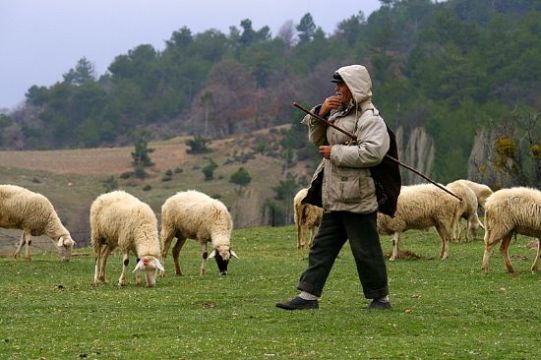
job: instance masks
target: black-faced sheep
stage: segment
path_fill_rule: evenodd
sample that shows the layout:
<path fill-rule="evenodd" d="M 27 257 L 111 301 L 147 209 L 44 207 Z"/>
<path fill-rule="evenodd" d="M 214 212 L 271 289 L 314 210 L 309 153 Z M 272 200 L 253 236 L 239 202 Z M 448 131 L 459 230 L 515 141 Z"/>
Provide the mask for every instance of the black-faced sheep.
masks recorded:
<path fill-rule="evenodd" d="M 303 188 L 295 195 L 293 203 L 294 207 L 294 220 L 297 230 L 297 249 L 303 249 L 305 245 L 305 234 L 309 234 L 309 240 L 308 247 L 311 248 L 318 227 L 319 227 L 323 213 L 323 209 L 314 205 L 306 204 L 302 204 L 302 201 L 306 196 L 309 189 Z"/>
<path fill-rule="evenodd" d="M 18 258 L 22 247 L 26 244 L 26 258 L 31 261 L 31 236 L 37 236 L 46 235 L 55 243 L 62 261 L 69 261 L 71 256 L 72 249 L 75 243 L 69 232 L 62 224 L 51 202 L 43 195 L 15 185 L 0 185 L 0 227 L 11 229 L 19 229 L 23 230 L 19 244 L 14 254 L 15 258 Z"/>
<path fill-rule="evenodd" d="M 485 247 L 482 265 L 482 270 L 487 274 L 489 270 L 489 261 L 492 248 L 501 241 L 500 251 L 504 259 L 504 263 L 508 272 L 512 273 L 514 270 L 508 253 L 509 247 L 513 234 L 519 234 L 539 238 L 541 237 L 541 191 L 532 188 L 520 187 L 513 187 L 515 188 L 502 189 L 495 192 L 488 198 L 485 204 L 485 238 L 484 236 Z M 537 255 L 531 268 L 532 273 L 537 270 L 537 264 L 539 257 L 539 246 L 538 248 Z"/>
<path fill-rule="evenodd" d="M 200 244 L 202 258 L 200 268 L 200 275 L 204 275 L 206 258 L 215 258 L 220 274 L 226 276 L 230 256 L 237 257 L 236 253 L 231 249 L 230 240 L 233 225 L 230 214 L 223 203 L 198 191 L 190 190 L 191 191 L 180 192 L 168 198 L 162 206 L 161 219 L 161 238 L 163 245 L 162 256 L 165 260 L 172 241 L 176 236 L 177 240 L 172 251 L 176 275 L 182 275 L 179 260 L 179 255 L 182 247 L 187 239 L 196 239 Z M 213 249 L 209 256 L 207 250 L 207 244 L 211 240 Z"/>
<path fill-rule="evenodd" d="M 459 216 L 459 207 L 460 201 L 432 184 L 418 184 L 420 185 L 403 186 L 399 195 L 397 204 L 397 208 L 394 218 L 378 212 L 377 217 L 378 233 L 385 235 L 393 235 L 393 247 L 392 254 L 389 260 L 394 260 L 398 257 L 399 250 L 400 233 L 410 229 L 415 229 L 424 230 L 430 227 L 435 226 L 442 243 L 440 254 L 442 260 L 448 258 L 448 243 L 453 235 L 453 230 Z"/>
<path fill-rule="evenodd" d="M 95 284 L 106 282 L 105 269 L 108 256 L 117 246 L 121 249 L 123 256 L 123 267 L 121 275 L 118 281 L 118 285 L 124 285 L 129 258 L 129 252 L 133 253 L 138 260 L 134 270 L 136 274 L 136 284 L 140 283 L 139 271 L 145 273 L 147 286 L 151 287 L 155 285 L 157 271 L 163 272 L 164 268 L 160 262 L 161 251 L 158 233 L 156 216 L 150 207 L 135 197 L 123 191 L 114 191 L 98 196 L 93 203 L 90 210 L 91 242 L 94 250 L 95 260 L 95 271 L 94 280 Z"/>

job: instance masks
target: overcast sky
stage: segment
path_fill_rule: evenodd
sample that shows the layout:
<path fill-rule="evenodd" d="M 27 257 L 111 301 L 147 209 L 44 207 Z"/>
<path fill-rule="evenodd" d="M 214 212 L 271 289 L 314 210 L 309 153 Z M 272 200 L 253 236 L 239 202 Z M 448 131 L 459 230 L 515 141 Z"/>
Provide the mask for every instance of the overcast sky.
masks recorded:
<path fill-rule="evenodd" d="M 0 108 L 12 109 L 23 102 L 25 93 L 31 85 L 49 86 L 62 79 L 62 75 L 74 67 L 79 59 L 85 57 L 94 64 L 98 76 L 102 75 L 117 55 L 125 54 L 131 49 L 141 44 L 151 44 L 158 50 L 164 50 L 164 42 L 170 38 L 172 32 L 186 26 L 195 34 L 213 28 L 228 34 L 230 25 L 240 27 L 240 21 L 249 17 L 255 30 L 268 25 L 274 37 L 282 25 L 290 19 L 297 25 L 303 15 L 310 12 L 316 24 L 329 34 L 333 33 L 339 22 L 362 11 L 366 17 L 380 6 L 379 0 L 341 0 L 336 2 L 327 0 L 275 0 L 269 1 L 247 0 L 0 0 Z"/>

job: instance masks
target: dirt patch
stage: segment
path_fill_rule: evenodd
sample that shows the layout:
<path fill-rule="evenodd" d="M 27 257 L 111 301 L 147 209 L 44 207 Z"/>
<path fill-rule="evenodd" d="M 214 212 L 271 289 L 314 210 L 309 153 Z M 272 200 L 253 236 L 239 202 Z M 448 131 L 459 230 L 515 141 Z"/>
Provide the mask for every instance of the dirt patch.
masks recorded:
<path fill-rule="evenodd" d="M 133 170 L 131 153 L 134 147 L 120 147 L 116 148 L 106 148 L 38 151 L 0 151 L 0 167 L 8 167 L 47 171 L 58 174 L 97 175 L 104 175 L 117 174 Z M 180 165 L 187 157 L 184 139 L 170 142 L 149 143 L 149 147 L 154 149 L 150 156 L 155 165 L 155 170 L 160 171 Z"/>

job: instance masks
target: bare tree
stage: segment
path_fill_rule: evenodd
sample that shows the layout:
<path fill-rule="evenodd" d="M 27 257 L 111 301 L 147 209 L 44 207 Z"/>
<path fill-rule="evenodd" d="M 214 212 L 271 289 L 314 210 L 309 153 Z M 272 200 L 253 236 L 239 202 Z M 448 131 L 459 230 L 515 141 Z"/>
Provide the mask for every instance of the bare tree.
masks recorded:
<path fill-rule="evenodd" d="M 435 154 L 435 148 L 432 140 L 423 127 L 418 127 L 412 130 L 408 137 L 407 143 L 405 143 L 405 136 L 403 127 L 399 127 L 396 132 L 397 146 L 403 162 L 415 168 L 429 177 L 433 169 Z M 401 168 L 401 175 L 403 184 L 408 185 L 422 183 L 426 181 L 412 172 L 402 169 Z"/>

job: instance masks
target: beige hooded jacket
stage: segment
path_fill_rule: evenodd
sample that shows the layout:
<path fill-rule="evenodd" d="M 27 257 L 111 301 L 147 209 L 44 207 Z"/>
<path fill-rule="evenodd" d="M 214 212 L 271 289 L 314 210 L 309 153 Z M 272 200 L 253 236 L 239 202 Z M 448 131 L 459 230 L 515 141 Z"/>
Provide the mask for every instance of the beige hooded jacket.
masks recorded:
<path fill-rule="evenodd" d="M 370 77 L 365 67 L 360 65 L 349 65 L 337 70 L 352 93 L 353 98 L 349 105 L 344 109 L 332 111 L 328 119 L 337 126 L 357 136 L 357 142 L 353 143 L 348 136 L 308 115 L 303 119 L 303 123 L 309 125 L 309 140 L 317 146 L 324 145 L 332 145 L 332 149 L 330 159 L 323 159 L 316 170 L 312 182 L 312 187 L 318 175 L 323 171 L 323 179 L 321 191 L 322 205 L 325 211 L 348 211 L 356 213 L 370 213 L 376 211 L 378 207 L 374 183 L 369 168 L 380 163 L 389 149 L 390 141 L 386 125 L 378 111 L 371 102 L 372 94 L 371 89 L 372 85 Z"/>

